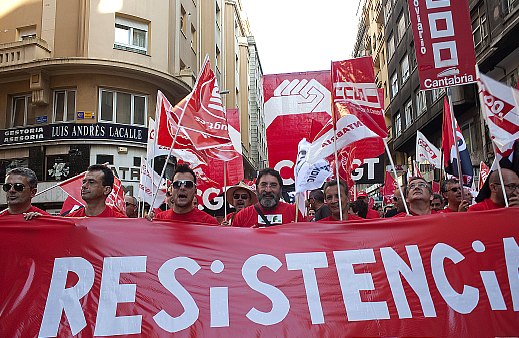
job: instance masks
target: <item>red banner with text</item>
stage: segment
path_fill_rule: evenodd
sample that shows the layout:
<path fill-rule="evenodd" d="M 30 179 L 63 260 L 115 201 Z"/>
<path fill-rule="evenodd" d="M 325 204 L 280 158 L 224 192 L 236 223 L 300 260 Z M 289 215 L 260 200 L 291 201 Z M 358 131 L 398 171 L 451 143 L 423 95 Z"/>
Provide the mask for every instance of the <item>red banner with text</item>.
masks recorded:
<path fill-rule="evenodd" d="M 179 337 L 211 336 L 216 337 L 296 337 L 371 336 L 487 337 L 519 335 L 519 235 L 515 221 L 519 216 L 519 208 L 495 211 L 349 222 L 347 227 L 340 223 L 296 223 L 260 229 L 217 227 L 171 222 L 150 222 L 140 219 L 74 219 L 47 217 L 25 222 L 21 216 L 0 217 L 0 286 L 0 337 L 108 336 L 138 334 L 148 337 L 169 336 L 174 333 Z"/>
<path fill-rule="evenodd" d="M 461 85 L 476 82 L 476 75 L 475 66 L 476 62 L 468 0 L 449 1 L 445 0 L 408 0 L 410 19 L 413 33 L 416 56 L 418 66 L 421 89 L 424 90 Z"/>

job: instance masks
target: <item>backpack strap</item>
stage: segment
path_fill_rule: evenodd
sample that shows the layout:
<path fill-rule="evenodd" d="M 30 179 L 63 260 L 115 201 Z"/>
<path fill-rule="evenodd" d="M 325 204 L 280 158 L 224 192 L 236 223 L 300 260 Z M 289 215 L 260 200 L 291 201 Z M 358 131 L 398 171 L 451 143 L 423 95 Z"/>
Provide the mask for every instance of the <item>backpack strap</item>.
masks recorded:
<path fill-rule="evenodd" d="M 261 210 L 257 202 L 254 206 L 254 207 L 258 214 L 262 219 L 265 222 L 266 226 L 271 226 L 271 225 L 270 221 L 269 221 Z"/>

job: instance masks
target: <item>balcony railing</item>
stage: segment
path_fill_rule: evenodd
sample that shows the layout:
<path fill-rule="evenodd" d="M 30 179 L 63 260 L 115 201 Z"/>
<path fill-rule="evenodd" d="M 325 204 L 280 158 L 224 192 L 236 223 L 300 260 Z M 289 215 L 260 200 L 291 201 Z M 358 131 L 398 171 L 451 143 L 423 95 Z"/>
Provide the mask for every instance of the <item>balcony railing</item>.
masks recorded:
<path fill-rule="evenodd" d="M 37 60 L 51 57 L 51 53 L 45 41 L 37 37 L 32 37 L 19 41 L 10 43 L 0 44 L 0 68 L 15 65 L 27 63 Z"/>

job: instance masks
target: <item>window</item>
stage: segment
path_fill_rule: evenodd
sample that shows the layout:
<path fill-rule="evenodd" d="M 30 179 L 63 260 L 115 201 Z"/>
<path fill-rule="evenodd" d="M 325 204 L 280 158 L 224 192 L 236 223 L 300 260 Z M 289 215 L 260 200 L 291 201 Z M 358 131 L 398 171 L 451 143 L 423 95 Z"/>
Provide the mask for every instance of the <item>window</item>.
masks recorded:
<path fill-rule="evenodd" d="M 17 29 L 18 41 L 27 40 L 27 39 L 36 38 L 36 26 L 32 25 L 34 26 L 21 27 Z"/>
<path fill-rule="evenodd" d="M 387 0 L 384 6 L 384 15 L 385 25 L 387 25 L 389 20 L 390 14 L 391 14 L 392 2 L 391 0 Z"/>
<path fill-rule="evenodd" d="M 30 125 L 35 123 L 35 110 L 32 104 L 32 98 L 30 94 L 19 96 L 13 97 L 12 102 L 10 118 L 9 128 Z"/>
<path fill-rule="evenodd" d="M 197 32 L 194 26 L 192 24 L 191 26 L 191 46 L 192 50 L 196 53 L 197 49 Z"/>
<path fill-rule="evenodd" d="M 108 164 L 113 165 L 114 163 L 114 157 L 113 155 L 109 155 L 99 154 L 97 155 L 96 156 L 96 164 Z"/>
<path fill-rule="evenodd" d="M 60 122 L 73 121 L 75 120 L 76 104 L 76 90 L 56 90 L 54 93 L 53 122 Z"/>
<path fill-rule="evenodd" d="M 388 39 L 387 44 L 387 50 L 388 60 L 390 60 L 395 51 L 395 44 L 393 34 L 391 34 Z"/>
<path fill-rule="evenodd" d="M 475 12 L 475 16 L 472 21 L 472 29 L 474 42 L 474 46 L 479 46 L 483 41 L 487 39 L 488 35 L 487 20 L 486 14 L 483 10 L 483 6 L 479 6 Z"/>
<path fill-rule="evenodd" d="M 100 120 L 105 121 L 126 124 L 144 125 L 147 118 L 147 97 L 142 95 L 113 91 L 104 89 L 100 89 Z"/>
<path fill-rule="evenodd" d="M 398 36 L 397 37 L 399 43 L 405 35 L 406 26 L 405 21 L 405 17 L 403 13 L 404 12 L 402 12 L 397 21 L 397 32 Z"/>
<path fill-rule="evenodd" d="M 402 82 L 403 83 L 408 79 L 410 72 L 409 67 L 409 63 L 408 54 L 406 54 L 402 59 L 400 63 L 401 72 Z"/>
<path fill-rule="evenodd" d="M 391 77 L 390 81 L 391 85 L 391 98 L 393 98 L 397 95 L 399 88 L 398 83 L 398 79 L 396 71 Z"/>
<path fill-rule="evenodd" d="M 412 101 L 410 99 L 405 105 L 405 128 L 406 128 L 410 127 L 413 121 L 413 120 Z"/>
<path fill-rule="evenodd" d="M 419 89 L 415 92 L 416 102 L 416 112 L 417 116 L 421 115 L 422 113 L 426 111 L 426 102 L 425 91 L 420 91 Z"/>
<path fill-rule="evenodd" d="M 470 153 L 473 153 L 478 150 L 477 147 L 476 142 L 478 135 L 478 127 L 474 124 L 472 120 L 467 123 L 461 127 L 461 130 L 466 143 L 467 149 Z"/>
<path fill-rule="evenodd" d="M 186 35 L 187 21 L 187 13 L 183 6 L 181 4 L 180 19 L 180 30 L 184 35 L 184 36 Z"/>
<path fill-rule="evenodd" d="M 394 131 L 395 137 L 397 137 L 401 135 L 401 130 L 402 132 L 401 125 L 401 117 L 399 112 L 395 114 L 394 121 Z"/>
<path fill-rule="evenodd" d="M 445 89 L 443 88 L 438 88 L 440 89 L 435 89 L 431 90 L 431 96 L 432 102 L 434 102 L 439 98 L 440 98 L 445 91 Z"/>
<path fill-rule="evenodd" d="M 116 17 L 115 26 L 115 42 L 114 47 L 146 54 L 148 45 L 148 24 L 146 23 L 120 17 Z"/>
<path fill-rule="evenodd" d="M 518 5 L 519 7 L 519 1 L 517 0 L 504 0 L 503 2 L 504 9 L 504 13 L 506 14 L 510 14 Z"/>

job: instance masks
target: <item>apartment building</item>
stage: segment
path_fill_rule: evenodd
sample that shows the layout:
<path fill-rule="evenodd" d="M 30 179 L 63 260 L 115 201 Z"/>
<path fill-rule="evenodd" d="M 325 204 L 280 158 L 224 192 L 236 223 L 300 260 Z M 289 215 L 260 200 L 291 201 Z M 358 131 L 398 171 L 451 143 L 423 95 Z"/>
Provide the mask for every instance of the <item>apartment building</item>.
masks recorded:
<path fill-rule="evenodd" d="M 238 108 L 243 114 L 248 115 L 248 63 L 246 42 L 241 53 L 231 41 L 251 35 L 247 28 L 235 29 L 236 24 L 245 27 L 240 17 L 241 8 L 238 1 L 156 0 L 152 1 L 122 0 L 22 0 L 0 7 L 0 156 L 0 181 L 10 167 L 27 166 L 35 170 L 41 183 L 38 187 L 40 191 L 85 170 L 88 165 L 95 163 L 109 163 L 130 194 L 135 193 L 138 185 L 141 156 L 145 156 L 148 117 L 154 117 L 157 89 L 163 91 L 173 104 L 189 93 L 205 55 L 209 54 L 221 88 L 233 94 L 225 97 L 226 108 Z M 33 200 L 47 208 L 58 208 L 64 197 L 60 189 L 53 189 Z M 232 70 L 226 60 L 233 60 Z M 235 82 L 240 77 L 245 80 Z"/>

